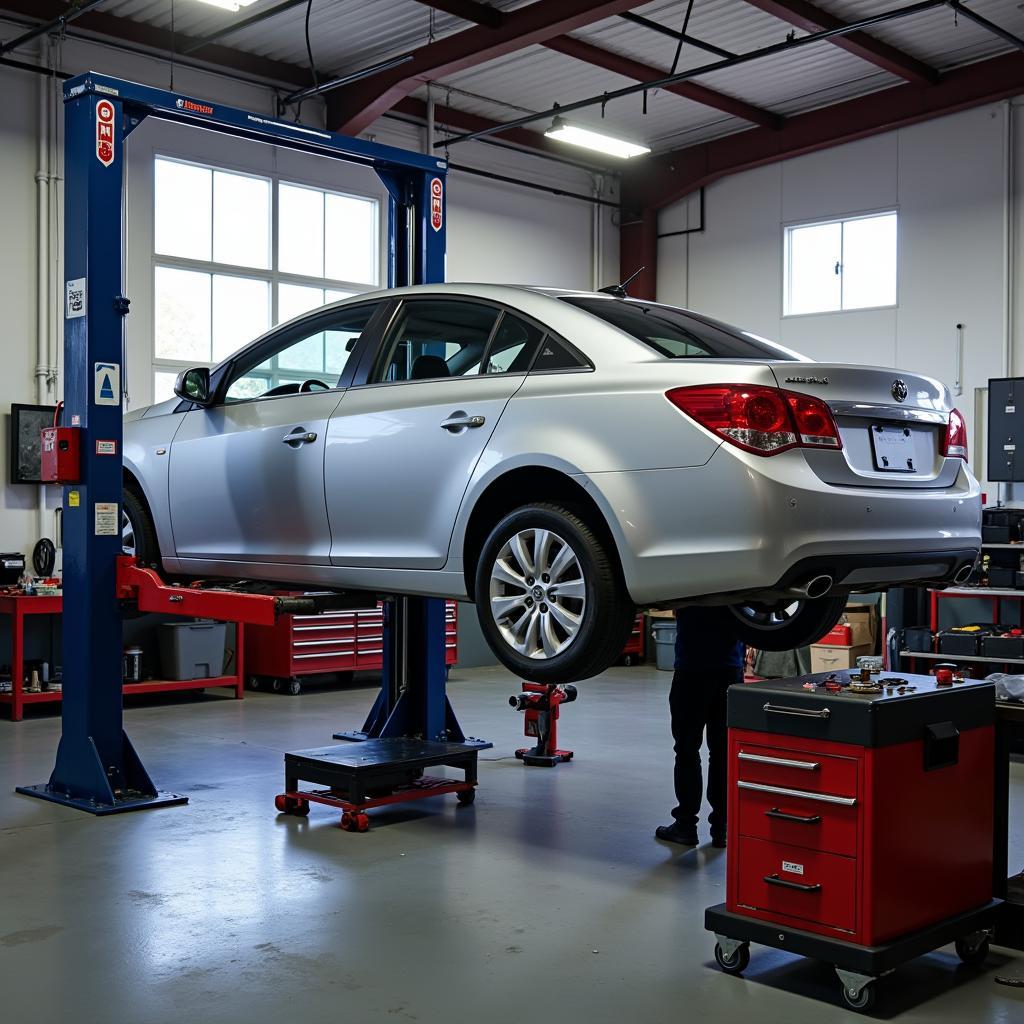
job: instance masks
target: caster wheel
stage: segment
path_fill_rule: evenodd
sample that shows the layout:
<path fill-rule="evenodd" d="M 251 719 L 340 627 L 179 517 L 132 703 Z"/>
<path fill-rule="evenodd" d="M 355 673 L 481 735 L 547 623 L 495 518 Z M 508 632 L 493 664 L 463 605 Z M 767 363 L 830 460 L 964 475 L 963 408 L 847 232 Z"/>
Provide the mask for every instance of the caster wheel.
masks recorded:
<path fill-rule="evenodd" d="M 356 827 L 355 816 L 351 813 L 346 811 L 341 815 L 340 826 L 344 831 L 355 831 Z"/>
<path fill-rule="evenodd" d="M 296 801 L 296 805 L 291 813 L 297 816 L 304 817 L 308 816 L 310 812 L 310 805 L 308 801 L 303 800 L 301 801 Z"/>
<path fill-rule="evenodd" d="M 296 679 L 291 679 L 287 685 L 288 693 L 293 696 L 300 694 L 302 689 L 301 682 Z"/>
<path fill-rule="evenodd" d="M 370 819 L 365 813 L 360 813 L 353 816 L 354 820 L 354 830 L 363 833 L 369 831 Z"/>
<path fill-rule="evenodd" d="M 252 691 L 258 691 L 261 687 L 261 680 L 257 676 L 253 676 L 248 679 L 247 686 Z"/>
<path fill-rule="evenodd" d="M 865 1012 L 869 1010 L 875 1005 L 876 993 L 874 984 L 868 984 L 855 996 L 851 995 L 850 991 L 844 986 L 842 990 L 842 996 L 844 1004 L 851 1009 L 860 1012 Z"/>
<path fill-rule="evenodd" d="M 280 679 L 274 678 L 271 683 L 271 688 L 274 693 L 280 693 L 282 690 L 284 685 L 284 681 Z"/>
<path fill-rule="evenodd" d="M 958 939 L 955 943 L 955 949 L 958 956 L 963 963 L 969 966 L 976 967 L 981 966 L 987 958 L 989 953 L 989 939 L 987 935 L 979 941 L 971 942 L 967 939 Z"/>
<path fill-rule="evenodd" d="M 475 800 L 476 790 L 474 789 L 464 791 L 457 792 L 457 800 L 460 805 L 472 805 Z"/>
<path fill-rule="evenodd" d="M 746 943 L 737 948 L 732 955 L 727 957 L 720 944 L 716 943 L 714 953 L 716 961 L 721 969 L 727 974 L 736 975 L 742 974 L 749 964 L 750 956 L 749 947 Z"/>
<path fill-rule="evenodd" d="M 288 813 L 289 807 L 288 808 L 289 800 L 283 793 L 275 797 L 275 806 L 279 813 Z"/>
<path fill-rule="evenodd" d="M 625 655 L 622 661 L 623 666 L 628 667 L 632 667 L 635 663 L 633 655 Z"/>

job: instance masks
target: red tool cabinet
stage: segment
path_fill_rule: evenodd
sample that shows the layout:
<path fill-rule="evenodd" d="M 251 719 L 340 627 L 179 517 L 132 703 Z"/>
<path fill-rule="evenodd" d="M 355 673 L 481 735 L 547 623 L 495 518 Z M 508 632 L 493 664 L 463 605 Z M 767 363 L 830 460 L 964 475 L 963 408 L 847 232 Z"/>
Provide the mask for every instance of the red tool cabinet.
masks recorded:
<path fill-rule="evenodd" d="M 994 782 L 994 695 L 990 684 L 973 682 L 942 688 L 932 679 L 905 693 L 866 695 L 805 691 L 802 682 L 753 684 L 730 691 L 730 846 L 727 891 L 728 910 L 869 946 L 883 943 L 988 902 L 992 895 Z"/>
<path fill-rule="evenodd" d="M 967 941 L 965 957 L 986 949 L 984 916 L 992 911 L 995 735 L 994 685 L 979 679 L 942 687 L 930 676 L 914 676 L 879 693 L 855 693 L 842 673 L 839 692 L 824 690 L 825 673 L 788 680 L 768 680 L 732 687 L 729 692 L 729 834 L 726 905 L 707 910 L 706 925 L 719 936 L 718 963 L 731 974 L 745 967 L 746 943 L 752 940 L 832 961 L 844 980 L 844 997 L 852 1008 L 865 1009 L 871 982 L 896 964 L 957 939 Z"/>
<path fill-rule="evenodd" d="M 248 626 L 246 632 L 246 667 L 251 675 L 283 679 L 358 670 L 381 670 L 383 662 L 383 608 L 379 605 L 371 608 L 308 615 L 283 615 L 271 626 Z M 457 604 L 451 601 L 446 603 L 446 663 L 450 665 L 457 660 Z"/>

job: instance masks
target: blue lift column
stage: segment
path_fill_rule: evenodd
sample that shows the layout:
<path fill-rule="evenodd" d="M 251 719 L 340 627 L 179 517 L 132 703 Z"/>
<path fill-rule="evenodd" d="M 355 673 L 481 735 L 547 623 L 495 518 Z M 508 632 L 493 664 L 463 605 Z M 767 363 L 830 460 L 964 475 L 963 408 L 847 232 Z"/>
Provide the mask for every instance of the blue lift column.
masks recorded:
<path fill-rule="evenodd" d="M 81 429 L 81 482 L 65 486 L 63 506 L 63 635 L 62 736 L 51 778 L 46 785 L 18 788 L 20 792 L 102 814 L 162 804 L 187 802 L 187 798 L 157 792 L 122 726 L 122 615 L 116 596 L 116 561 L 121 552 L 123 326 L 128 304 L 122 294 L 122 202 L 124 123 L 122 104 L 116 96 L 83 93 L 65 103 L 65 281 L 64 424 Z"/>

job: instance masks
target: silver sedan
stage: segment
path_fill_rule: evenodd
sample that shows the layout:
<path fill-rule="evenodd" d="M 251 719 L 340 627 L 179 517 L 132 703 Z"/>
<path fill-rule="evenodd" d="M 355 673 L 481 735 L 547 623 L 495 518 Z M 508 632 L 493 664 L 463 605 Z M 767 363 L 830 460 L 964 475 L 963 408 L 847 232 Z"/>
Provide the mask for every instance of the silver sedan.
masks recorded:
<path fill-rule="evenodd" d="M 380 291 L 335 303 L 275 328 L 212 370 L 201 367 L 180 374 L 174 399 L 127 416 L 124 447 L 125 549 L 177 576 L 259 579 L 289 585 L 475 600 L 483 632 L 501 662 L 527 680 L 570 681 L 599 673 L 618 658 L 638 607 L 721 604 L 732 609 L 739 637 L 763 649 L 785 649 L 815 641 L 838 620 L 847 594 L 924 581 L 941 585 L 969 574 L 980 546 L 980 488 L 967 467 L 966 428 L 945 386 L 925 376 L 862 366 L 814 363 L 769 341 L 696 313 L 616 294 L 456 284 Z"/>

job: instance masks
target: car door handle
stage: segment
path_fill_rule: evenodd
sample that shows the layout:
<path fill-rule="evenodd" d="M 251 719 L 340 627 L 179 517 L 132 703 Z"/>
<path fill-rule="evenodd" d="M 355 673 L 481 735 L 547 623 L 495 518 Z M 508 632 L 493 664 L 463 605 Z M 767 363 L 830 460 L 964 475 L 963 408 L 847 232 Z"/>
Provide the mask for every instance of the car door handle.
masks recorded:
<path fill-rule="evenodd" d="M 307 431 L 303 428 L 297 428 L 287 434 L 282 438 L 282 442 L 294 448 L 298 448 L 301 444 L 311 444 L 317 440 L 317 433 Z"/>
<path fill-rule="evenodd" d="M 484 416 L 480 415 L 469 415 L 460 410 L 453 413 L 446 419 L 441 422 L 441 428 L 452 432 L 461 431 L 468 428 L 478 428 L 484 425 L 486 421 Z"/>

